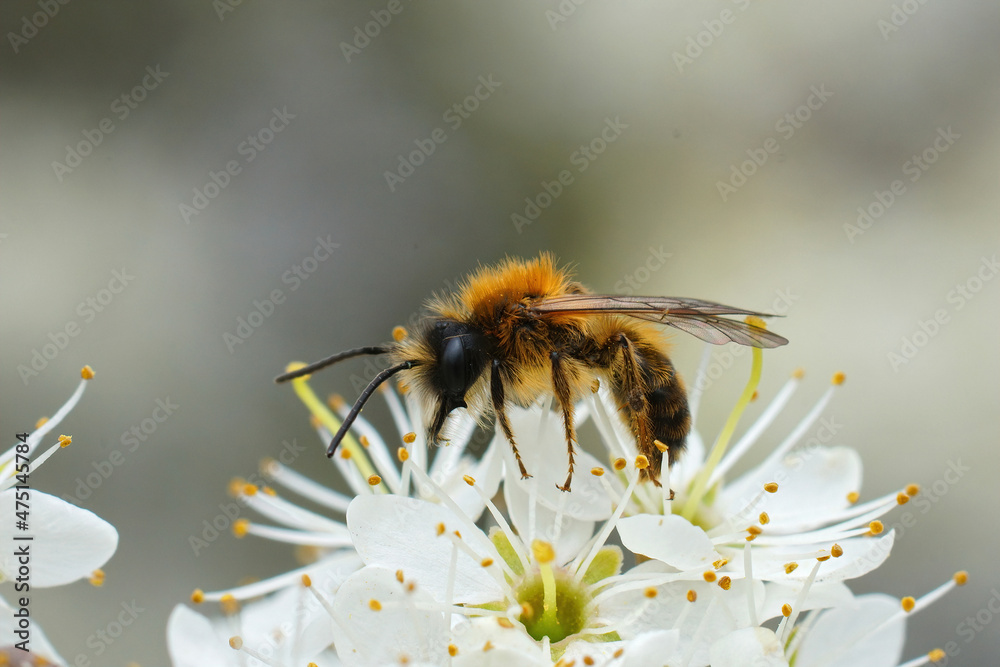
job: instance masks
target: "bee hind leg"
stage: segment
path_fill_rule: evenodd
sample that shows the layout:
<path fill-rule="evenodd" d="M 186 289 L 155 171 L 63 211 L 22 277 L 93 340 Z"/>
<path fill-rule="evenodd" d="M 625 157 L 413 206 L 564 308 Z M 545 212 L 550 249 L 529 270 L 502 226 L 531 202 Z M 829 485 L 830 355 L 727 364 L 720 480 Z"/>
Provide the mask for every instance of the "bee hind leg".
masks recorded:
<path fill-rule="evenodd" d="M 501 429 L 510 444 L 523 480 L 532 476 L 527 472 L 517 448 L 510 423 L 505 408 L 506 404 L 503 383 L 500 372 L 500 360 L 493 360 L 491 375 L 491 394 L 492 406 L 498 422 Z"/>
<path fill-rule="evenodd" d="M 561 356 L 559 352 L 552 352 L 550 356 L 551 362 L 554 393 L 562 411 L 567 445 L 568 461 L 568 472 L 567 477 L 563 485 L 555 485 L 564 492 L 570 491 L 571 484 L 574 471 L 574 443 L 576 439 L 573 418 L 573 411 L 572 392 L 567 371 L 564 367 Z"/>

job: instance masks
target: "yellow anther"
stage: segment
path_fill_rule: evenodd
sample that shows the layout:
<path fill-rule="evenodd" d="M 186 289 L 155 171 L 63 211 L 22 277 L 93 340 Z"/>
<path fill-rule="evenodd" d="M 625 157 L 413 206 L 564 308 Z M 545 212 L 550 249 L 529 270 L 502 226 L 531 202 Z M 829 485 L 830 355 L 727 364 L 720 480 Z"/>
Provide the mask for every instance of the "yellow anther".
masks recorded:
<path fill-rule="evenodd" d="M 463 480 L 470 486 L 474 486 L 476 482 L 476 481 L 472 476 L 468 475 L 464 475 Z"/>
<path fill-rule="evenodd" d="M 869 523 L 869 530 L 871 535 L 877 535 L 883 532 L 884 526 L 881 521 L 876 520 Z"/>
<path fill-rule="evenodd" d="M 200 589 L 195 589 L 192 593 L 190 597 L 190 601 L 195 604 L 201 604 L 204 600 L 204 592 Z"/>
<path fill-rule="evenodd" d="M 796 379 L 802 379 L 805 374 L 805 369 L 800 367 L 793 370 L 792 377 Z"/>
<path fill-rule="evenodd" d="M 730 590 L 732 583 L 731 577 L 727 576 L 723 576 L 718 582 L 718 586 L 724 590 Z"/>
<path fill-rule="evenodd" d="M 956 584 L 960 586 L 965 585 L 968 581 L 969 576 L 968 572 L 963 570 L 963 571 L 956 572 L 953 576 L 953 579 Z"/>
<path fill-rule="evenodd" d="M 790 574 L 798 568 L 798 563 L 794 562 L 789 562 L 784 565 L 784 570 L 786 574 Z"/>
<path fill-rule="evenodd" d="M 761 525 L 767 525 L 770 521 L 769 515 L 765 512 L 761 512 L 758 518 Z"/>
<path fill-rule="evenodd" d="M 344 447 L 340 449 L 339 454 L 341 458 L 346 460 L 352 458 L 351 449 Z"/>
<path fill-rule="evenodd" d="M 654 446 L 662 453 L 666 453 L 668 449 L 668 446 L 662 442 L 658 440 L 654 440 Z"/>
<path fill-rule="evenodd" d="M 659 593 L 655 587 L 647 587 L 644 591 L 644 596 L 651 599 L 656 597 Z"/>
<path fill-rule="evenodd" d="M 782 615 L 786 617 L 786 618 L 791 616 L 793 610 L 791 606 L 786 603 L 782 605 L 781 610 Z"/>
<path fill-rule="evenodd" d="M 402 326 L 395 326 L 392 331 L 392 337 L 394 341 L 399 342 L 403 341 L 407 337 L 408 333 L 406 329 Z"/>
<path fill-rule="evenodd" d="M 692 603 L 697 600 L 697 595 L 696 591 L 689 589 L 686 594 L 686 600 Z"/>
<path fill-rule="evenodd" d="M 404 581 L 404 574 L 402 569 L 398 569 L 395 573 L 395 577 L 396 579 L 399 583 L 403 583 Z"/>
<path fill-rule="evenodd" d="M 505 617 L 497 617 L 497 624 L 506 629 L 514 629 L 514 624 L 510 620 Z"/>
<path fill-rule="evenodd" d="M 775 482 L 769 482 L 764 485 L 764 490 L 768 493 L 775 493 L 778 489 L 778 484 Z"/>
<path fill-rule="evenodd" d="M 81 370 L 81 378 L 85 380 L 93 379 L 95 373 L 91 366 L 85 365 Z"/>
<path fill-rule="evenodd" d="M 945 659 L 947 654 L 941 649 L 937 648 L 932 650 L 928 653 L 928 657 L 931 662 L 940 662 Z"/>
<path fill-rule="evenodd" d="M 847 494 L 847 499 L 850 504 L 854 504 L 858 502 L 860 495 L 857 491 L 852 491 Z"/>
<path fill-rule="evenodd" d="M 397 457 L 400 462 L 404 462 L 409 459 L 409 455 L 408 450 L 404 447 L 399 447 L 397 450 Z"/>
<path fill-rule="evenodd" d="M 715 582 L 717 578 L 715 572 L 711 571 L 707 571 L 703 573 L 703 578 L 706 582 L 711 583 Z"/>
<path fill-rule="evenodd" d="M 627 465 L 627 461 L 623 458 L 617 458 L 613 460 L 613 466 L 616 471 L 620 471 L 624 469 Z"/>
<path fill-rule="evenodd" d="M 494 562 L 495 561 L 491 558 L 487 557 L 481 560 L 481 566 L 483 567 L 487 567 L 491 566 Z"/>
<path fill-rule="evenodd" d="M 896 499 L 898 505 L 903 505 L 909 502 L 910 498 L 907 494 L 903 492 L 899 492 Z"/>
<path fill-rule="evenodd" d="M 371 610 L 376 612 L 381 611 L 382 607 L 381 603 L 375 599 L 371 599 L 368 606 Z"/>
<path fill-rule="evenodd" d="M 649 467 L 649 462 L 648 458 L 644 455 L 641 454 L 636 457 L 635 462 L 635 467 L 640 470 L 645 469 Z"/>
<path fill-rule="evenodd" d="M 254 496 L 258 492 L 258 488 L 255 484 L 247 483 L 243 485 L 242 490 L 243 495 L 250 496 Z"/>
<path fill-rule="evenodd" d="M 243 645 L 243 640 L 238 636 L 234 636 L 229 639 L 229 644 L 232 649 L 236 650 L 240 650 Z"/>
<path fill-rule="evenodd" d="M 276 497 L 277 493 L 272 487 L 268 486 L 264 486 L 261 490 L 265 495 L 272 497 Z"/>
<path fill-rule="evenodd" d="M 105 572 L 101 569 L 95 569 L 91 574 L 89 581 L 90 584 L 96 587 L 102 586 L 105 580 Z"/>
<path fill-rule="evenodd" d="M 448 647 L 448 652 L 451 657 L 455 657 L 458 653 L 459 651 L 458 647 L 454 644 L 449 644 Z"/>
<path fill-rule="evenodd" d="M 227 615 L 235 615 L 239 610 L 239 603 L 233 595 L 227 593 L 222 596 L 219 601 L 222 612 Z"/>
<path fill-rule="evenodd" d="M 540 564 L 548 564 L 555 560 L 555 552 L 551 543 L 537 539 L 532 542 L 532 553 L 535 561 Z"/>
<path fill-rule="evenodd" d="M 483 652 L 487 652 L 491 650 L 493 650 L 494 646 L 488 639 L 483 646 L 482 649 Z"/>
<path fill-rule="evenodd" d="M 61 448 L 64 448 L 68 446 L 72 443 L 72 436 L 65 435 L 61 435 L 58 437 L 58 441 Z"/>
<path fill-rule="evenodd" d="M 717 570 L 724 566 L 729 562 L 727 558 L 723 558 L 717 560 L 712 563 L 713 567 Z"/>
<path fill-rule="evenodd" d="M 49 418 L 43 416 L 37 420 L 34 427 L 36 430 L 40 428 L 46 424 L 49 420 Z"/>
<path fill-rule="evenodd" d="M 593 476 L 599 477 L 604 475 L 605 471 L 602 467 L 595 467 L 590 470 L 590 471 Z"/>
<path fill-rule="evenodd" d="M 834 543 L 831 548 L 831 553 L 833 557 L 838 558 L 842 556 L 844 552 L 843 548 L 838 544 Z"/>
<path fill-rule="evenodd" d="M 436 532 L 437 536 L 440 536 L 444 534 L 446 530 L 446 525 L 442 522 L 441 522 L 437 524 L 436 528 Z"/>
<path fill-rule="evenodd" d="M 843 384 L 846 380 L 846 376 L 844 372 L 838 372 L 833 375 L 832 380 L 832 384 L 838 386 Z"/>
<path fill-rule="evenodd" d="M 533 618 L 533 607 L 527 602 L 521 603 L 521 617 L 525 619 L 529 619 Z"/>
<path fill-rule="evenodd" d="M 918 484 L 912 483 L 905 488 L 905 492 L 911 497 L 918 495 L 920 488 Z"/>
<path fill-rule="evenodd" d="M 911 596 L 907 596 L 901 599 L 901 606 L 904 611 L 908 613 L 912 611 L 916 605 L 916 600 Z"/>
<path fill-rule="evenodd" d="M 763 531 L 759 526 L 751 525 L 746 529 L 749 534 L 754 535 L 760 535 Z"/>
<path fill-rule="evenodd" d="M 377 486 L 382 483 L 382 478 L 376 474 L 371 474 L 367 479 L 367 483 L 371 486 Z"/>
<path fill-rule="evenodd" d="M 751 396 L 750 401 L 751 402 L 752 402 L 756 401 L 759 397 L 759 393 L 756 389 Z"/>
<path fill-rule="evenodd" d="M 756 316 L 750 315 L 745 318 L 745 322 L 750 325 L 757 328 L 766 329 L 766 324 L 764 320 Z"/>
<path fill-rule="evenodd" d="M 307 574 L 303 574 L 301 577 L 301 582 L 304 587 L 308 588 L 312 586 L 311 577 Z"/>
<path fill-rule="evenodd" d="M 403 442 L 407 444 L 411 444 L 415 442 L 416 438 L 416 433 L 410 432 L 403 436 Z"/>
<path fill-rule="evenodd" d="M 242 538 L 246 536 L 249 530 L 250 524 L 250 520 L 243 518 L 238 518 L 233 524 L 233 533 L 235 537 Z"/>
<path fill-rule="evenodd" d="M 363 435 L 359 437 L 359 443 L 365 448 L 369 448 L 370 446 L 370 442 L 367 436 Z"/>
<path fill-rule="evenodd" d="M 335 411 L 339 411 L 346 407 L 346 402 L 344 398 L 339 394 L 332 394 L 328 399 L 328 405 Z"/>

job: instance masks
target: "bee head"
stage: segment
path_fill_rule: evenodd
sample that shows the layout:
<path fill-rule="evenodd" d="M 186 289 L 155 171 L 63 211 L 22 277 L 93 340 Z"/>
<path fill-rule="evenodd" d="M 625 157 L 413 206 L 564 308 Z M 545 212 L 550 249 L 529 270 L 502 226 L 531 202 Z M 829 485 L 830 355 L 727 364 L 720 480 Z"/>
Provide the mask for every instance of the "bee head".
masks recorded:
<path fill-rule="evenodd" d="M 433 354 L 433 361 L 425 371 L 430 387 L 438 398 L 438 404 L 431 423 L 430 436 L 432 441 L 436 440 L 447 416 L 454 408 L 467 407 L 466 398 L 467 392 L 480 379 L 488 360 L 484 347 L 484 337 L 482 333 L 467 324 L 448 320 L 438 320 L 428 333 L 426 341 Z"/>

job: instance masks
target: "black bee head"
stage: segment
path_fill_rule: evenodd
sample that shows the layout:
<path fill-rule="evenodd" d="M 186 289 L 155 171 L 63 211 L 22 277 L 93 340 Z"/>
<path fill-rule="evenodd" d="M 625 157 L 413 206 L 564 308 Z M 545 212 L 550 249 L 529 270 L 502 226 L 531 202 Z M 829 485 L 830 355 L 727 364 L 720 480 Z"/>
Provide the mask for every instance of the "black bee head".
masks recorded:
<path fill-rule="evenodd" d="M 428 342 L 433 351 L 436 362 L 430 370 L 430 384 L 439 398 L 439 403 L 430 428 L 431 441 L 436 439 L 447 416 L 454 408 L 467 407 L 466 398 L 467 392 L 481 376 L 489 358 L 484 349 L 484 337 L 482 333 L 467 324 L 442 319 L 434 325 L 428 336 Z"/>

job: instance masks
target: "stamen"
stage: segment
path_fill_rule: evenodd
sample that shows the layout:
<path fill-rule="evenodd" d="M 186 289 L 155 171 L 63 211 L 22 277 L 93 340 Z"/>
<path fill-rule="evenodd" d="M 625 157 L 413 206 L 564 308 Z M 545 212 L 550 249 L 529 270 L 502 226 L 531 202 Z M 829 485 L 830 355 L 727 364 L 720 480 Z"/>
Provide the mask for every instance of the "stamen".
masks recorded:
<path fill-rule="evenodd" d="M 576 564 L 574 577 L 577 582 L 581 581 L 591 563 L 614 529 L 617 521 L 620 519 L 639 480 L 638 470 L 632 476 L 621 500 L 612 515 L 606 522 L 603 528 L 593 541 L 593 545 L 585 558 L 576 566 L 577 560 L 569 566 L 571 571 Z"/>
<path fill-rule="evenodd" d="M 229 641 L 230 646 L 235 650 L 243 653 L 259 661 L 263 664 L 269 667 L 283 667 L 282 663 L 272 661 L 259 652 L 246 646 L 240 636 L 234 636 Z"/>
<path fill-rule="evenodd" d="M 316 482 L 272 459 L 268 458 L 261 461 L 260 472 L 275 482 L 305 498 L 337 512 L 345 513 L 351 499 L 345 495 Z"/>

